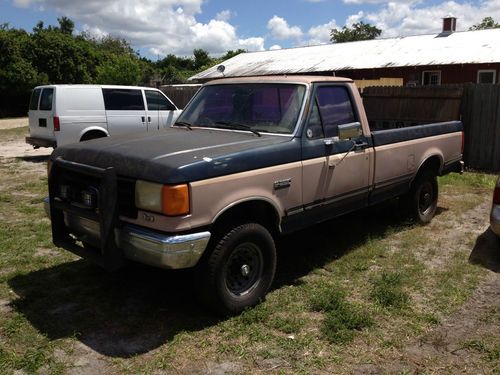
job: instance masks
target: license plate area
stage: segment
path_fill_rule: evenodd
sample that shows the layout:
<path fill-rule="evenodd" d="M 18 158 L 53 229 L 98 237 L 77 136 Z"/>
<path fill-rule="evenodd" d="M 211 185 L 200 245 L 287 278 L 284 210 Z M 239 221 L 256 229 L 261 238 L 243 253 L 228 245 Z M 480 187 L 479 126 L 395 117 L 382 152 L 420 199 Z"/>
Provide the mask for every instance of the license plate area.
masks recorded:
<path fill-rule="evenodd" d="M 114 235 L 114 229 L 117 222 L 117 178 L 114 168 L 99 168 L 79 163 L 68 161 L 58 158 L 53 161 L 49 178 L 49 195 L 51 215 L 53 243 L 57 246 L 62 247 L 82 257 L 91 259 L 92 261 L 109 270 L 113 270 L 122 266 L 125 261 L 121 250 L 116 247 Z M 96 251 L 91 251 L 79 244 L 65 221 L 65 214 L 97 222 L 99 227 L 99 245 Z M 67 192 L 61 191 L 61 186 L 67 186 Z M 87 199 L 94 200 L 91 204 L 87 204 Z M 87 198 L 87 192 L 94 198 Z"/>

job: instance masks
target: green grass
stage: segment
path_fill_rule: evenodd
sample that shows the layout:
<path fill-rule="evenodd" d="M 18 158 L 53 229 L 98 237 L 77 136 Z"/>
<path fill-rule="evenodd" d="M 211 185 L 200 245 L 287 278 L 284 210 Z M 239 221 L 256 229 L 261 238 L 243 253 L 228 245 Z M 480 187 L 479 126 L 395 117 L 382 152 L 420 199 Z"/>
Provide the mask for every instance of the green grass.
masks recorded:
<path fill-rule="evenodd" d="M 443 186 L 461 187 L 493 189 L 494 188 L 497 176 L 493 174 L 489 174 L 473 172 L 466 172 L 461 175 L 454 173 L 449 174 L 439 178 L 439 184 Z"/>
<path fill-rule="evenodd" d="M 346 293 L 337 286 L 327 286 L 322 288 L 312 295 L 310 303 L 312 310 L 323 312 L 325 316 L 322 328 L 322 332 L 331 343 L 342 344 L 348 343 L 354 339 L 356 332 L 372 326 L 375 323 L 372 317 L 361 305 L 346 301 Z"/>
<path fill-rule="evenodd" d="M 371 299 L 382 306 L 387 308 L 402 309 L 407 307 L 410 300 L 409 294 L 405 292 L 403 288 L 403 278 L 401 273 L 397 272 L 383 272 L 375 278 L 373 282 L 373 286 L 370 295 Z"/>
<path fill-rule="evenodd" d="M 25 137 L 23 136 L 28 136 L 29 132 L 29 128 L 26 126 L 21 126 L 23 127 L 18 127 L 7 129 L 0 129 L 0 134 L 5 142 L 7 140 L 12 140 L 18 138 Z"/>
<path fill-rule="evenodd" d="M 494 176 L 467 173 L 462 176 L 439 178 L 451 208 L 437 216 L 429 226 L 420 227 L 393 213 L 394 207 L 376 208 L 319 225 L 280 240 L 276 282 L 265 301 L 233 318 L 221 320 L 205 311 L 198 305 L 190 288 L 190 275 L 166 272 L 145 267 L 133 267 L 110 275 L 51 244 L 50 221 L 44 217 L 42 199 L 47 193 L 45 173 L 27 170 L 25 162 L 4 158 L 0 163 L 0 220 L 0 299 L 11 301 L 5 309 L 0 306 L 0 373 L 26 372 L 58 374 L 68 372 L 80 358 L 93 358 L 91 352 L 101 357 L 103 372 L 126 373 L 153 373 L 159 370 L 175 373 L 207 372 L 207 364 L 237 363 L 242 373 L 353 373 L 359 363 L 383 363 L 409 343 L 418 342 L 421 335 L 459 309 L 481 281 L 486 270 L 467 261 L 477 236 L 474 231 L 458 232 L 456 215 L 458 207 L 466 207 L 464 212 L 489 199 Z M 491 370 L 499 350 L 490 342 L 484 342 L 484 347 L 470 345 L 471 350 L 481 351 L 482 365 Z M 441 237 L 450 231 L 456 234 L 458 242 L 451 244 Z M 497 322 L 497 312 L 492 310 L 481 319 L 490 322 Z M 0 132 L 15 135 L 18 130 Z"/>
<path fill-rule="evenodd" d="M 487 361 L 492 362 L 496 364 L 496 366 L 500 368 L 500 344 L 497 337 L 490 337 L 488 338 L 478 339 L 466 341 L 462 346 L 464 348 L 475 351 L 482 354 Z"/>

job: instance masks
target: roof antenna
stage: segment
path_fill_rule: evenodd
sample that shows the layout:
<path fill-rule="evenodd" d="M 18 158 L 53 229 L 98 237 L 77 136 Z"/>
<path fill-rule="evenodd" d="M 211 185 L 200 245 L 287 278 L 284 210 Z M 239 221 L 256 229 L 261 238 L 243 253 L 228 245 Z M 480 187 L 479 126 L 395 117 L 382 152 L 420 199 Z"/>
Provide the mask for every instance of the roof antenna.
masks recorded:
<path fill-rule="evenodd" d="M 221 66 L 220 64 L 217 68 L 217 71 L 223 75 L 223 77 L 225 77 L 224 73 L 225 69 L 225 66 L 221 64 Z"/>

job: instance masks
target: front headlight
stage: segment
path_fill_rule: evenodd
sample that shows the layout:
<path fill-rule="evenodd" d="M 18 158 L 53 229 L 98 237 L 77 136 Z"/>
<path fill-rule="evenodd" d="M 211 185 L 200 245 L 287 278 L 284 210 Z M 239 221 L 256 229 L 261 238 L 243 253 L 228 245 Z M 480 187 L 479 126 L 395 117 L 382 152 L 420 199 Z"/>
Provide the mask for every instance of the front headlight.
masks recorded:
<path fill-rule="evenodd" d="M 136 181 L 135 198 L 135 203 L 136 207 L 142 209 L 150 211 L 162 213 L 168 216 L 179 216 L 189 214 L 190 210 L 189 197 L 189 188 L 187 184 L 175 185 L 164 185 L 140 180 Z"/>

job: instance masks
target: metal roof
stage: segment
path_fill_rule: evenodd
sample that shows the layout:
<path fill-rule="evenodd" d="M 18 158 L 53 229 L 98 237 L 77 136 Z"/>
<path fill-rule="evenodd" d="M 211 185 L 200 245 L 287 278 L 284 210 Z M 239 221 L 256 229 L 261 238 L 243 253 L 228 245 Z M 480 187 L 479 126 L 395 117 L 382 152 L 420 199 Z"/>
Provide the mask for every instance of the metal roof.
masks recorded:
<path fill-rule="evenodd" d="M 259 52 L 243 53 L 221 63 L 225 66 L 224 77 L 288 74 L 302 74 L 318 72 L 395 67 L 460 64 L 487 63 L 500 63 L 500 29 L 483 30 L 403 37 L 303 47 Z M 221 73 L 217 71 L 217 65 L 191 77 L 190 80 L 205 80 L 222 77 Z"/>

